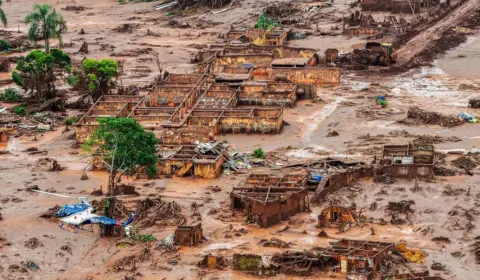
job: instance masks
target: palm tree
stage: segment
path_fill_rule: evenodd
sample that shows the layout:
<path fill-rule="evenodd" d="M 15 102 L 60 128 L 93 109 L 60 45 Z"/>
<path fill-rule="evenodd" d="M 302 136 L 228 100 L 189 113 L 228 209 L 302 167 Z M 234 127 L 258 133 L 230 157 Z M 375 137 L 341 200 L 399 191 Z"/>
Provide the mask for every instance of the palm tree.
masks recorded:
<path fill-rule="evenodd" d="M 3 10 L 2 8 L 1 10 L 1 7 L 2 3 L 3 5 L 2 0 L 0 0 L 0 21 L 4 24 L 2 25 L 7 26 L 7 20 L 6 15 Z"/>
<path fill-rule="evenodd" d="M 55 11 L 50 5 L 44 4 L 36 4 L 34 7 L 34 11 L 26 16 L 24 23 L 31 24 L 28 33 L 28 38 L 36 42 L 37 40 L 37 36 L 40 35 L 45 41 L 45 52 L 48 53 L 50 52 L 49 41 L 50 38 L 58 38 L 62 48 L 62 40 L 61 33 L 67 30 L 66 22 L 64 21 L 63 16 Z"/>

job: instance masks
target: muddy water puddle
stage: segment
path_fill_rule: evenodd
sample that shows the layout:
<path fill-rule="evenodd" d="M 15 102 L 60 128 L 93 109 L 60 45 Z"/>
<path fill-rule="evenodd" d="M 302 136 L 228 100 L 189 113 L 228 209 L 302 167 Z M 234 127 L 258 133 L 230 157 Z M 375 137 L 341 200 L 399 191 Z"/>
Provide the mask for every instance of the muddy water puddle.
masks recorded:
<path fill-rule="evenodd" d="M 454 77 L 469 78 L 473 78 L 477 79 L 480 78 L 480 68 L 477 66 L 480 65 L 480 34 L 469 37 L 467 41 L 463 44 L 447 53 L 444 57 L 434 62 L 434 65 L 443 70 L 447 74 Z"/>

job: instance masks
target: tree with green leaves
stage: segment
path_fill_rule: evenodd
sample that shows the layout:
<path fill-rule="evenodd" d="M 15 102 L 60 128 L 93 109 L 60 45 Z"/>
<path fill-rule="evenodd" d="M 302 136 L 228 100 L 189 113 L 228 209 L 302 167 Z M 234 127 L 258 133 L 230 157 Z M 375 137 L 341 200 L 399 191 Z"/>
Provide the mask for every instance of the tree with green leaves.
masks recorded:
<path fill-rule="evenodd" d="M 52 38 L 58 38 L 59 40 L 60 47 L 63 47 L 62 35 L 67 29 L 66 23 L 63 18 L 61 14 L 55 11 L 50 5 L 44 4 L 36 4 L 34 7 L 34 11 L 25 17 L 25 23 L 30 25 L 28 33 L 28 39 L 37 42 L 37 38 L 40 37 L 45 41 L 45 52 L 48 53 L 50 52 L 49 41 Z"/>
<path fill-rule="evenodd" d="M 108 187 L 107 191 L 109 195 L 116 195 L 116 185 L 122 174 L 131 174 L 139 167 L 145 167 L 148 175 L 151 179 L 157 175 L 156 161 L 157 163 L 156 148 L 157 141 L 153 133 L 145 131 L 136 120 L 129 118 L 98 118 L 99 125 L 92 135 L 83 146 L 83 148 L 89 150 L 93 147 L 97 147 L 96 151 L 109 172 Z"/>
<path fill-rule="evenodd" d="M 84 59 L 81 66 L 81 69 L 75 70 L 68 80 L 70 85 L 77 87 L 78 89 L 88 91 L 91 95 L 94 101 L 101 97 L 103 95 L 108 94 L 116 85 L 115 79 L 118 74 L 118 63 L 112 59 L 104 59 L 100 61 L 93 59 Z"/>
<path fill-rule="evenodd" d="M 19 60 L 17 64 L 16 70 L 12 72 L 12 78 L 15 83 L 31 93 L 31 97 L 37 101 L 46 101 L 55 97 L 56 97 L 55 83 L 57 78 L 70 71 L 71 69 L 71 60 L 67 53 L 57 49 L 52 49 L 50 54 L 48 54 L 40 50 L 35 50 L 30 53 L 24 58 Z"/>
<path fill-rule="evenodd" d="M 7 18 L 5 13 L 1 7 L 3 1 L 1 0 L 0 1 L 0 20 L 6 28 L 7 24 Z"/>

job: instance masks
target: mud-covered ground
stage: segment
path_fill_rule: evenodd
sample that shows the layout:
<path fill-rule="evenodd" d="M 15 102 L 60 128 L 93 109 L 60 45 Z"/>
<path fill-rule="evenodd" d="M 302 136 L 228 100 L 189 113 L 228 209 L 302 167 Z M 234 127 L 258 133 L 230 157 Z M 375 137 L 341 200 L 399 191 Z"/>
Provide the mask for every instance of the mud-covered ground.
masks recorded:
<path fill-rule="evenodd" d="M 59 126 L 53 131 L 34 137 L 13 138 L 2 149 L 11 153 L 0 155 L 0 212 L 3 218 L 0 224 L 0 259 L 0 279 L 123 279 L 136 274 L 135 279 L 258 279 L 230 268 L 212 271 L 200 268 L 196 265 L 208 252 L 231 260 L 232 253 L 272 254 L 286 249 L 262 247 L 260 240 L 275 237 L 289 243 L 291 249 L 306 249 L 316 246 L 327 246 L 329 242 L 345 238 L 398 242 L 404 239 L 412 248 L 423 248 L 428 254 L 424 264 L 412 266 L 417 271 L 429 269 L 432 263 L 441 262 L 447 269 L 439 273 L 446 278 L 454 276 L 458 279 L 474 279 L 480 270 L 469 246 L 480 233 L 477 223 L 480 187 L 479 166 L 471 170 L 472 176 L 457 168 L 455 176 L 438 177 L 432 182 L 419 182 L 420 190 L 413 192 L 414 181 L 398 180 L 390 185 L 366 180 L 328 196 L 328 200 L 313 206 L 310 213 L 303 213 L 267 229 L 260 229 L 246 224 L 241 217 L 232 217 L 229 207 L 229 193 L 246 175 L 224 175 L 214 180 L 187 178 L 168 178 L 151 181 L 124 178 L 125 182 L 135 185 L 142 198 L 152 195 L 162 195 L 164 200 L 177 202 L 188 222 L 201 221 L 207 241 L 195 247 L 184 247 L 174 253 L 156 249 L 156 243 L 127 246 L 118 244 L 119 238 L 99 238 L 98 233 L 61 231 L 55 222 L 37 218 L 52 206 L 75 202 L 64 198 L 46 196 L 25 191 L 27 187 L 37 185 L 39 189 L 80 196 L 107 185 L 106 173 L 88 171 L 89 154 L 75 146 L 71 131 L 64 132 L 65 127 Z M 276 155 L 281 162 L 300 162 L 329 156 L 370 162 L 383 144 L 407 144 L 422 135 L 437 135 L 444 138 L 457 137 L 460 141 L 438 141 L 436 150 L 445 153 L 453 151 L 474 152 L 480 148 L 480 130 L 478 124 L 465 124 L 452 128 L 416 123 L 408 125 L 402 123 L 410 106 L 418 106 L 426 110 L 453 116 L 465 110 L 480 116 L 480 109 L 467 108 L 468 99 L 479 95 L 480 77 L 462 67 L 465 58 L 458 57 L 459 52 L 474 56 L 478 34 L 472 34 L 468 42 L 434 63 L 436 67 L 427 67 L 388 77 L 361 72 L 344 74 L 340 86 L 319 89 L 318 97 L 322 102 L 300 101 L 293 109 L 285 109 L 284 119 L 287 124 L 279 135 L 222 135 L 237 151 L 248 152 L 260 147 Z M 199 46 L 213 42 L 219 32 L 224 32 L 233 24 L 253 24 L 259 12 L 265 5 L 264 1 L 239 1 L 225 12 L 213 13 L 207 9 L 195 11 L 183 17 L 167 16 L 167 12 L 153 11 L 154 2 L 119 5 L 117 1 L 41 1 L 51 4 L 63 14 L 70 30 L 65 35 L 65 42 L 73 42 L 74 46 L 65 49 L 78 61 L 86 55 L 75 53 L 85 39 L 89 45 L 88 57 L 125 59 L 125 83 L 140 85 L 149 83 L 158 72 L 153 52 L 158 52 L 162 69 L 174 72 L 193 72 L 196 65 L 189 63 Z M 349 206 L 353 201 L 367 218 L 390 220 L 390 214 L 385 209 L 389 201 L 414 200 L 413 212 L 404 225 L 367 223 L 340 234 L 336 229 L 325 229 L 330 238 L 318 238 L 317 217 L 323 207 L 335 200 Z M 293 46 L 311 47 L 322 50 L 333 45 L 346 51 L 363 41 L 358 38 L 346 38 L 342 36 L 311 36 L 304 40 L 289 42 Z M 11 1 L 2 5 L 9 18 L 9 30 L 26 32 L 27 27 L 21 21 L 38 0 Z M 324 17 L 318 20 L 319 28 L 328 30 L 341 25 L 332 18 L 350 10 L 350 6 L 336 1 L 332 7 L 324 8 Z M 35 163 L 44 155 L 30 155 L 23 150 L 32 147 L 47 151 L 47 156 L 55 159 L 65 170 L 53 172 L 38 170 Z M 147 258 L 137 262 L 136 273 L 113 269 L 117 261 L 129 256 L 139 256 L 144 248 L 151 250 Z M 159 241 L 175 230 L 175 225 L 164 224 L 141 229 L 143 234 L 153 234 Z M 386 95 L 389 101 L 387 109 L 377 109 L 374 105 L 375 95 Z M 117 57 L 110 55 L 140 48 L 150 48 L 138 55 Z M 172 19 L 187 22 L 191 28 L 174 28 L 167 26 Z M 78 12 L 60 10 L 68 5 L 81 5 L 88 9 Z M 112 30 L 126 23 L 134 25 L 132 32 L 119 32 Z M 22 270 L 23 265 L 29 262 L 37 264 L 40 270 Z M 296 278 L 301 279 L 331 279 L 330 274 Z M 447 237 L 450 243 L 433 242 L 434 237 Z M 34 249 L 28 244 L 32 237 L 38 239 Z M 271 279 L 295 279 L 290 276 L 280 275 Z M 332 131 L 339 132 L 337 137 L 325 137 Z M 89 180 L 80 180 L 85 168 Z M 447 164 L 456 156 L 450 155 L 445 158 Z M 478 73 L 478 65 L 467 64 Z M 192 202 L 200 205 L 194 212 Z M 377 209 L 370 208 L 375 201 Z M 82 28 L 86 34 L 78 34 Z M 371 228 L 377 233 L 371 236 Z"/>

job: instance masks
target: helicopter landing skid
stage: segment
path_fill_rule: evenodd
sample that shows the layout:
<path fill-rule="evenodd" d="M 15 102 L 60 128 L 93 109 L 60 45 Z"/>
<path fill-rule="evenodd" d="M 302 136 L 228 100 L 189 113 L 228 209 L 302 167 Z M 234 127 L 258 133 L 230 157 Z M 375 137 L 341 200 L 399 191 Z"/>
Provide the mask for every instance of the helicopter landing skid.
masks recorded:
<path fill-rule="evenodd" d="M 74 228 L 73 234 L 74 233 L 78 233 L 78 230 L 80 230 L 88 232 L 94 233 L 93 224 L 90 224 L 91 228 L 89 229 L 84 229 L 83 226 L 67 224 L 67 225 L 65 228 L 63 223 L 60 223 L 59 226 L 60 229 L 68 231 L 71 231 L 66 228 L 67 227 Z"/>

